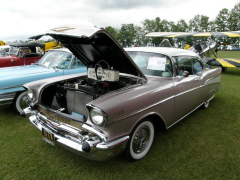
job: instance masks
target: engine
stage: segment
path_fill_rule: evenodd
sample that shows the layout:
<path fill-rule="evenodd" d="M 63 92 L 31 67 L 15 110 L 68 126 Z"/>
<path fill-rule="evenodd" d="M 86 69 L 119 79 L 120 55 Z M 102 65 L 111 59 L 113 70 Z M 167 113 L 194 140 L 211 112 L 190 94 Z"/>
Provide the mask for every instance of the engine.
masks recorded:
<path fill-rule="evenodd" d="M 41 101 L 44 104 L 56 110 L 60 109 L 64 109 L 64 113 L 70 114 L 74 111 L 75 112 L 81 109 L 81 111 L 85 111 L 85 105 L 91 101 L 107 93 L 124 88 L 128 88 L 135 87 L 139 82 L 139 78 L 131 76 L 127 76 L 119 75 L 119 71 L 108 68 L 104 68 L 100 66 L 96 68 L 88 68 L 88 72 L 87 75 L 78 77 L 74 79 L 58 82 L 53 85 L 48 87 L 42 92 Z M 87 115 L 87 111 L 80 114 L 84 114 Z"/>

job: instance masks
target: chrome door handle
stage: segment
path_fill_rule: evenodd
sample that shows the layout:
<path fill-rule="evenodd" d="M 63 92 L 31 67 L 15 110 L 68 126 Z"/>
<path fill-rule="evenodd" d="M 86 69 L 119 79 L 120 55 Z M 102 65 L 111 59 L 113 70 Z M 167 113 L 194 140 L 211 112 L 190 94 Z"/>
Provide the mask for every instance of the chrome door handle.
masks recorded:
<path fill-rule="evenodd" d="M 195 81 L 199 81 L 200 79 L 201 78 L 197 77 L 196 76 Z"/>

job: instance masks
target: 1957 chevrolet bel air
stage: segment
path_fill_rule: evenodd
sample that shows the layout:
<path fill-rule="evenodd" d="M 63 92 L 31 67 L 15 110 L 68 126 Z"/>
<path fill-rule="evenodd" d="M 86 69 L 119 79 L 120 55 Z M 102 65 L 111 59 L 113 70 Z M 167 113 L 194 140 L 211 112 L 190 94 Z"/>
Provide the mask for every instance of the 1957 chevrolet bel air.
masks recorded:
<path fill-rule="evenodd" d="M 42 133 L 42 138 L 50 144 L 63 146 L 77 153 L 86 158 L 99 161 L 115 157 L 122 153 L 130 162 L 143 158 L 149 151 L 154 140 L 155 127 L 169 128 L 200 107 L 207 108 L 210 102 L 220 88 L 221 84 L 220 77 L 221 69 L 205 69 L 201 59 L 195 52 L 180 49 L 153 47 L 139 47 L 123 49 L 109 33 L 103 30 L 92 27 L 59 27 L 46 33 L 62 43 L 66 47 L 88 67 L 87 73 L 58 77 L 32 82 L 24 85 L 32 102 L 30 106 L 24 110 L 25 114 L 30 115 L 29 119 Z M 43 35 L 38 35 L 36 39 Z"/>

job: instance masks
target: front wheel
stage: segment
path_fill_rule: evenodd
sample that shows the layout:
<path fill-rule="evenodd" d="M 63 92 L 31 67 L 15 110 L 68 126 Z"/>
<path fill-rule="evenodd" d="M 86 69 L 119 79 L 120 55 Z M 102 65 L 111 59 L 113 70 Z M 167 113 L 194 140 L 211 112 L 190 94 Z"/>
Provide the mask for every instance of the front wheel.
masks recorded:
<path fill-rule="evenodd" d="M 16 95 L 15 100 L 14 100 L 12 105 L 14 110 L 15 110 L 16 113 L 21 114 L 23 111 L 23 109 L 27 108 L 31 102 L 31 100 L 28 95 L 28 93 L 29 92 L 26 91 L 22 92 Z"/>
<path fill-rule="evenodd" d="M 146 120 L 138 125 L 134 130 L 129 141 L 127 146 L 123 154 L 126 159 L 130 161 L 134 161 L 142 159 L 148 152 L 150 149 L 152 145 L 154 137 L 154 127 L 151 121 Z"/>

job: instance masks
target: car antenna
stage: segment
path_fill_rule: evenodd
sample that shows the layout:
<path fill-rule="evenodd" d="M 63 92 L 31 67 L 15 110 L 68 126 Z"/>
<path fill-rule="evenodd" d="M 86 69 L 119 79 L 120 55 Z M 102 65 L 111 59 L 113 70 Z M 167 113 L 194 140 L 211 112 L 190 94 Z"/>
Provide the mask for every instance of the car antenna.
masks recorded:
<path fill-rule="evenodd" d="M 93 16 L 92 18 L 92 23 L 94 27 L 96 27 L 94 23 Z"/>

